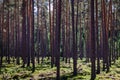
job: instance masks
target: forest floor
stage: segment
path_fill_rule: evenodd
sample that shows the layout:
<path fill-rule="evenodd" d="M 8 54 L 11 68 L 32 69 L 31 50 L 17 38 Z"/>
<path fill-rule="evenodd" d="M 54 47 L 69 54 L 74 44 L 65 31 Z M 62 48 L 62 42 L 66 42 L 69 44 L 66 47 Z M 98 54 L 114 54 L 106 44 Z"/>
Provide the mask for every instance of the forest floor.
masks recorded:
<path fill-rule="evenodd" d="M 45 59 L 44 62 L 45 63 L 39 64 L 36 63 L 36 69 L 34 73 L 31 72 L 32 67 L 21 68 L 21 65 L 16 65 L 15 63 L 11 63 L 9 64 L 3 63 L 3 67 L 0 70 L 0 80 L 55 80 L 56 72 L 56 67 L 51 68 L 50 63 L 51 65 L 50 60 Z M 78 60 L 78 66 L 77 64 L 78 70 L 78 74 L 77 76 L 73 76 L 72 74 L 73 68 L 72 69 L 73 65 L 72 60 L 71 58 L 71 63 L 66 63 L 61 60 L 60 64 L 61 66 L 60 70 L 61 76 L 61 80 L 90 80 L 91 68 L 90 69 L 91 64 L 90 63 L 86 63 L 85 60 L 86 59 L 80 60 Z M 110 69 L 110 72 L 106 73 L 105 71 L 103 72 L 101 67 L 101 73 L 97 75 L 95 80 L 120 80 L 120 59 L 115 61 L 117 62 L 113 64 L 112 65 Z M 102 68 L 102 63 L 101 66 Z"/>

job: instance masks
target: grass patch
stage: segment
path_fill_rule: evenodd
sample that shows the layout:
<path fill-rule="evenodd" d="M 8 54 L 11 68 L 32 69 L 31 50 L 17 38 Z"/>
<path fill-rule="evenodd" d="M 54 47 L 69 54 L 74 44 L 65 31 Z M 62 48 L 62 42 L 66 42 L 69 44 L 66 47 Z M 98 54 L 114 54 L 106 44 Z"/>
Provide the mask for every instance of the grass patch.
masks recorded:
<path fill-rule="evenodd" d="M 51 68 L 50 62 L 51 61 L 45 58 L 44 61 L 44 63 L 40 64 L 36 63 L 36 69 L 34 73 L 32 73 L 32 67 L 28 67 L 22 68 L 21 65 L 15 65 L 14 63 L 6 64 L 8 63 L 3 63 L 3 67 L 1 68 L 0 79 L 1 80 L 28 80 L 32 79 L 32 80 L 36 79 L 34 80 L 55 80 L 56 74 L 56 67 Z M 91 70 L 91 63 L 86 63 L 86 60 L 85 59 L 81 60 L 78 60 L 77 68 L 78 70 L 78 74 L 77 76 L 73 76 L 73 61 L 71 58 L 70 63 L 69 65 L 69 63 L 65 63 L 65 62 L 61 60 L 60 65 L 61 68 L 60 69 L 61 80 L 90 80 Z M 101 72 L 101 73 L 96 76 L 96 80 L 119 80 L 120 78 L 120 60 L 117 60 L 115 64 L 111 66 L 110 70 L 111 71 L 107 73 L 102 71 Z M 101 71 L 102 69 L 102 63 L 101 65 Z"/>

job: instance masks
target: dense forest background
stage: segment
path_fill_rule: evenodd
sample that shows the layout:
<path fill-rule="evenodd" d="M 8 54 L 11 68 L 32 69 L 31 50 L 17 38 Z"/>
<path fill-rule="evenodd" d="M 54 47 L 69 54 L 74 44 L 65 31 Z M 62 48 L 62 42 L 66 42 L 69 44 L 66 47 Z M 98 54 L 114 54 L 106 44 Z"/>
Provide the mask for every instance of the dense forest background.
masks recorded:
<path fill-rule="evenodd" d="M 0 79 L 5 80 L 17 79 L 17 80 L 21 79 L 44 80 L 69 80 L 73 79 L 74 80 L 78 79 L 82 80 L 89 80 L 89 79 L 93 80 L 97 79 L 98 80 L 112 80 L 110 79 L 118 80 L 120 79 L 120 75 L 118 75 L 120 72 L 120 59 L 119 61 L 120 53 L 120 0 L 1 0 L 0 3 Z"/>

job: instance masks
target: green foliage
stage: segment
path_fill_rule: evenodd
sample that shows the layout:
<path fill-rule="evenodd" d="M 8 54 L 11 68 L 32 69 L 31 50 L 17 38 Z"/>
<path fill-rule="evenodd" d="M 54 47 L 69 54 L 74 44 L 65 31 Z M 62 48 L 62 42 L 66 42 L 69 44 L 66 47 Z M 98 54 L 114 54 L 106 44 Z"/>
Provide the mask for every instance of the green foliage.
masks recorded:
<path fill-rule="evenodd" d="M 0 80 L 2 79 L 3 80 L 13 80 L 11 79 L 18 80 L 28 80 L 32 79 L 39 80 L 55 80 L 56 74 L 56 67 L 51 68 L 50 63 L 50 59 L 49 61 L 46 57 L 44 60 L 44 63 L 40 64 L 37 64 L 36 62 L 36 70 L 33 74 L 31 71 L 32 68 L 31 67 L 21 68 L 21 65 L 16 65 L 12 63 L 10 64 L 5 64 L 4 62 L 5 67 L 4 65 L 3 68 L 1 70 L 0 76 Z M 78 70 L 78 74 L 79 75 L 75 76 L 72 75 L 73 71 L 73 67 L 72 60 L 71 58 L 71 63 L 66 63 L 62 61 L 61 61 L 60 65 L 61 64 L 60 68 L 61 80 L 89 80 L 90 78 L 91 71 L 90 67 L 91 65 L 90 63 L 86 63 L 84 59 L 82 60 L 78 60 L 78 64 L 77 66 Z M 115 64 L 111 66 L 110 71 L 109 73 L 104 73 L 106 72 L 101 71 L 101 73 L 96 76 L 96 80 L 119 80 L 120 74 L 120 60 L 117 60 Z M 102 67 L 102 64 L 101 65 Z"/>

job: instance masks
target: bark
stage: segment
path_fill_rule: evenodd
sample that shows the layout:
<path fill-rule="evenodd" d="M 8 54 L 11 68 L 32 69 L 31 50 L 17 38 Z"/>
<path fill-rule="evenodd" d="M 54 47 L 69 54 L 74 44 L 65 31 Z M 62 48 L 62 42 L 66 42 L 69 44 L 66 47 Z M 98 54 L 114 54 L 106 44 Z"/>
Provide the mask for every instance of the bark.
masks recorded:
<path fill-rule="evenodd" d="M 32 68 L 32 72 L 36 71 L 35 70 L 35 59 L 34 46 L 34 0 L 30 0 L 30 13 L 31 11 L 30 21 L 31 25 L 30 23 L 31 36 L 31 49 L 30 47 L 31 51 L 31 56 Z"/>
<path fill-rule="evenodd" d="M 72 18 L 72 35 L 73 39 L 72 46 L 73 60 L 73 74 L 74 76 L 77 75 L 77 56 L 76 45 L 76 41 L 75 37 L 76 33 L 75 32 L 75 28 L 74 23 L 75 25 L 74 18 L 74 0 L 71 0 L 71 4 Z"/>
<path fill-rule="evenodd" d="M 97 61 L 97 74 L 101 73 L 100 72 L 100 56 L 99 53 L 100 55 L 99 50 L 99 41 L 98 37 L 99 39 L 98 35 L 99 37 L 98 32 L 98 1 L 96 0 L 96 49 Z"/>
<path fill-rule="evenodd" d="M 25 67 L 26 59 L 26 0 L 23 0 L 22 7 L 22 19 L 23 17 L 22 22 L 22 52 L 23 66 L 21 67 Z"/>
<path fill-rule="evenodd" d="M 51 49 L 52 49 L 51 56 L 51 67 L 53 67 L 54 62 L 55 64 L 55 58 L 54 60 L 55 54 L 54 56 L 55 51 L 54 47 L 55 48 L 54 44 L 55 46 L 55 32 L 54 27 L 55 29 L 54 24 L 54 18 L 55 8 L 54 10 L 55 6 L 55 0 L 53 0 L 53 8 L 52 19 L 51 24 L 52 22 L 51 26 L 50 30 L 51 28 L 51 38 L 50 36 L 51 40 L 51 46 L 52 44 Z"/>
<path fill-rule="evenodd" d="M 56 32 L 55 36 L 55 40 L 56 48 L 55 47 L 56 51 L 56 61 L 57 71 L 56 76 L 57 74 L 56 79 L 56 80 L 60 80 L 60 36 L 61 22 L 61 0 L 58 0 L 57 4 L 59 4 L 56 6 L 57 8 L 56 16 L 57 14 L 56 19 L 56 27 L 55 34 Z"/>
<path fill-rule="evenodd" d="M 17 47 L 17 54 L 16 52 L 17 56 L 16 62 L 19 66 L 20 62 L 19 58 L 20 56 L 20 50 L 21 52 L 20 48 L 21 50 L 20 43 L 20 26 L 19 13 L 20 15 L 19 10 L 19 2 L 18 0 L 17 11 L 18 13 L 17 18 L 18 22 L 17 29 L 17 45 L 16 43 Z"/>
<path fill-rule="evenodd" d="M 91 30 L 90 31 L 91 37 L 90 41 L 91 39 L 91 50 L 90 48 L 91 52 L 91 80 L 94 80 L 96 77 L 96 69 L 95 64 L 96 66 L 95 61 L 96 57 L 95 50 L 95 32 L 94 19 L 94 0 L 91 0 Z"/>
<path fill-rule="evenodd" d="M 4 48 L 4 44 L 3 39 L 4 41 L 3 32 L 4 20 L 4 0 L 2 6 L 1 12 L 2 10 L 1 16 L 0 20 L 1 18 L 1 26 L 0 24 L 1 28 L 0 27 L 1 31 L 1 35 L 0 35 L 2 40 L 1 41 L 1 46 L 3 47 L 1 47 L 0 60 L 0 70 L 3 62 L 2 58 L 3 60 L 3 54 L 4 50 L 3 46 Z"/>
<path fill-rule="evenodd" d="M 10 37 L 9 36 L 10 32 L 9 31 L 10 27 L 10 23 L 9 19 L 10 13 L 9 6 L 8 7 L 7 20 L 7 26 L 6 24 L 7 28 L 7 39 L 8 37 L 7 41 L 8 45 L 7 43 L 7 61 L 9 65 L 10 63 L 10 52 L 9 54 L 10 50 Z M 9 0 L 8 3 L 9 4 Z"/>
<path fill-rule="evenodd" d="M 36 48 L 37 52 L 36 52 L 38 64 L 40 63 L 40 59 L 41 47 L 41 30 L 42 32 L 40 25 L 40 21 L 42 24 L 41 19 L 41 15 L 40 17 L 41 13 L 40 0 L 37 0 L 37 36 L 36 34 L 37 40 L 36 38 L 37 42 L 36 40 L 37 44 L 37 50 Z"/>

